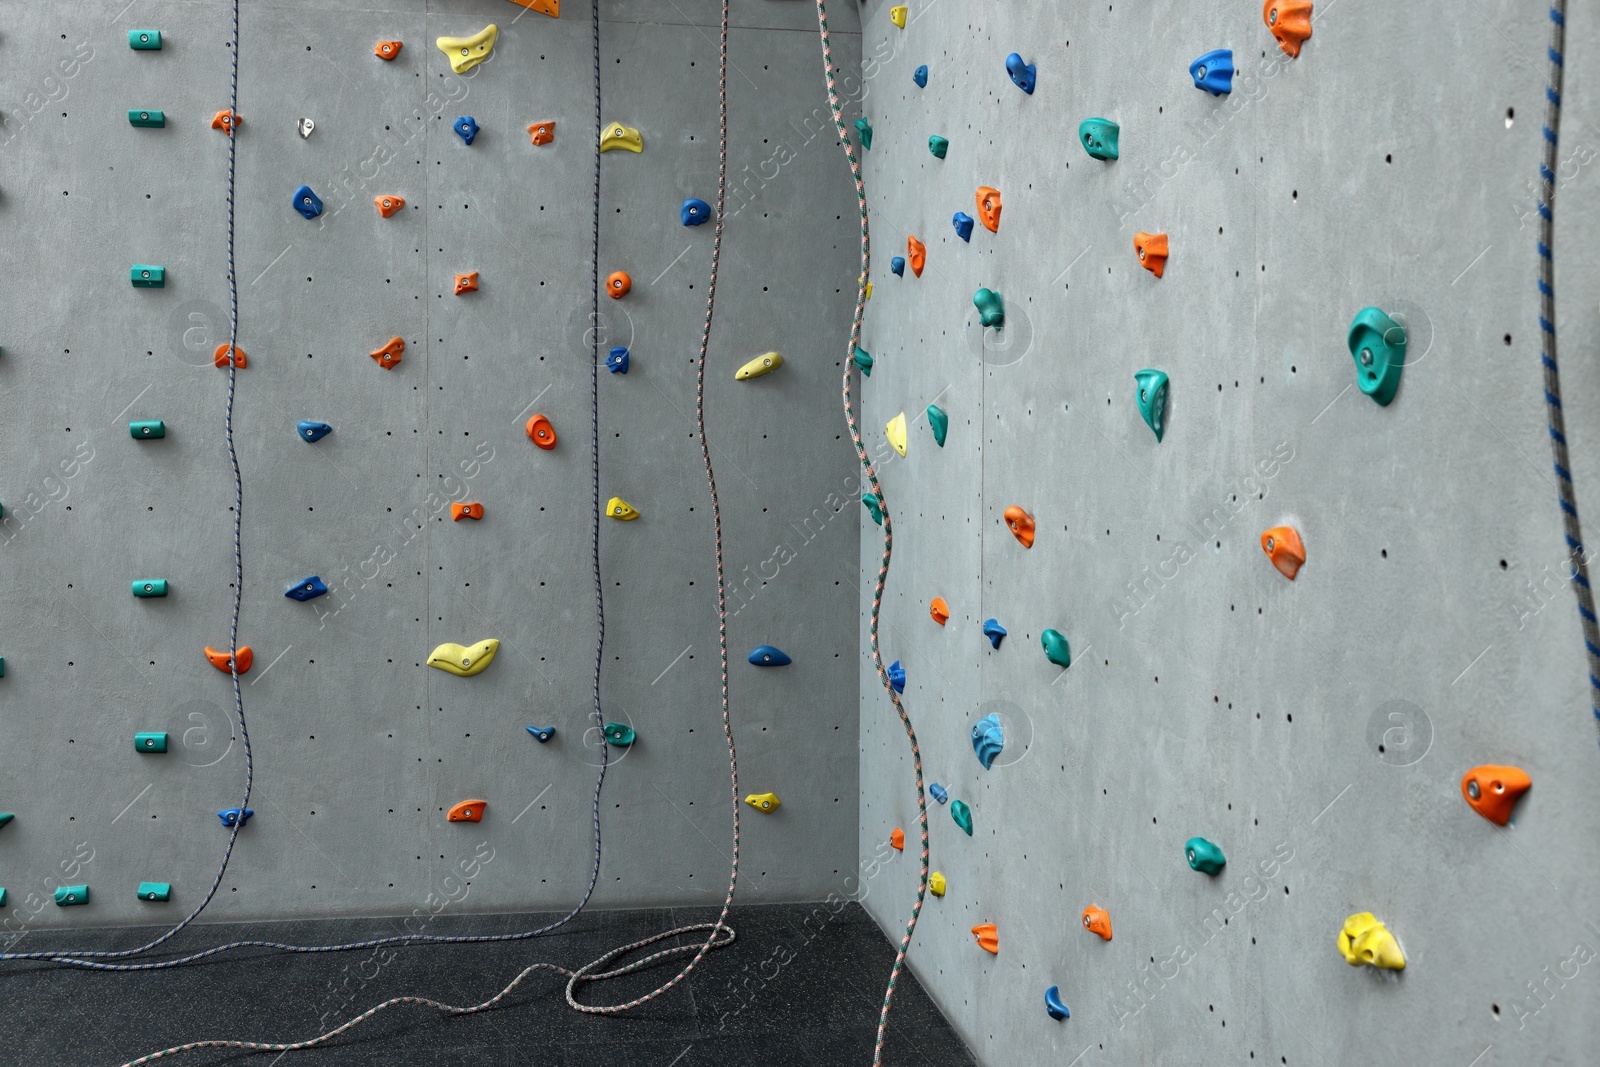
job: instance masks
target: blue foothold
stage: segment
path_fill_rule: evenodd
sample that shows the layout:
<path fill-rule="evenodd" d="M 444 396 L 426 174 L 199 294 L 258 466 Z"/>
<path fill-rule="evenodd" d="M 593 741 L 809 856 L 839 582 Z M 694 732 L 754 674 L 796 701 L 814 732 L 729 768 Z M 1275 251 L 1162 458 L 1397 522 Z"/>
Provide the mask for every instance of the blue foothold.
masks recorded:
<path fill-rule="evenodd" d="M 1070 1018 L 1070 1012 L 1068 1008 L 1060 998 L 1058 987 L 1053 985 L 1045 992 L 1045 1004 L 1047 1012 L 1052 1019 L 1063 1020 Z"/>
<path fill-rule="evenodd" d="M 324 582 L 315 574 L 288 586 L 285 591 L 285 596 L 300 602 L 304 602 L 326 594 L 328 589 Z"/>
<path fill-rule="evenodd" d="M 1197 88 L 1209 91 L 1214 97 L 1231 93 L 1232 82 L 1235 72 L 1232 50 L 1220 49 L 1207 52 L 1190 64 L 1189 70 Z"/>
<path fill-rule="evenodd" d="M 929 787 L 929 792 L 937 803 L 944 804 L 948 799 L 948 792 L 944 787 L 937 783 L 932 783 Z"/>
<path fill-rule="evenodd" d="M 680 220 L 684 226 L 698 226 L 708 221 L 711 215 L 711 208 L 705 201 L 695 198 L 688 198 L 683 201 L 680 210 Z"/>
<path fill-rule="evenodd" d="M 928 74 L 928 66 L 925 64 L 917 67 L 913 74 L 913 82 L 920 88 L 925 88 L 927 84 Z"/>
<path fill-rule="evenodd" d="M 628 374 L 630 359 L 629 350 L 625 347 L 615 347 L 610 350 L 606 362 L 608 370 L 614 374 Z"/>
<path fill-rule="evenodd" d="M 1008 73 L 1012 81 L 1027 94 L 1032 95 L 1036 82 L 1036 65 L 1025 63 L 1020 55 L 1014 52 L 1007 57 L 1005 64 Z"/>
<path fill-rule="evenodd" d="M 956 212 L 952 218 L 953 225 L 958 236 L 965 242 L 969 243 L 975 220 L 964 212 Z"/>
<path fill-rule="evenodd" d="M 254 813 L 252 809 L 229 808 L 217 813 L 224 826 L 231 828 L 236 825 L 243 826 Z"/>
<path fill-rule="evenodd" d="M 472 116 L 464 116 L 455 120 L 453 128 L 467 146 L 472 145 L 474 138 L 480 129 Z"/>
<path fill-rule="evenodd" d="M 982 625 L 982 632 L 990 640 L 993 649 L 999 649 L 1002 640 L 1007 634 L 1007 630 L 993 618 L 989 618 Z"/>
<path fill-rule="evenodd" d="M 903 277 L 906 263 L 905 257 L 896 256 L 891 258 L 891 272 L 896 275 Z"/>
<path fill-rule="evenodd" d="M 897 659 L 889 667 L 887 671 L 890 684 L 897 693 L 903 693 L 906 680 L 906 672 Z"/>
<path fill-rule="evenodd" d="M 324 204 L 307 185 L 302 185 L 294 193 L 293 207 L 308 220 L 317 218 L 323 211 Z"/>
<path fill-rule="evenodd" d="M 789 665 L 792 661 L 790 657 L 775 646 L 767 645 L 762 645 L 753 650 L 748 657 L 748 662 L 757 666 L 780 666 Z"/>
<path fill-rule="evenodd" d="M 297 425 L 297 431 L 300 437 L 308 442 L 316 442 L 332 432 L 332 426 L 324 422 L 312 421 L 300 421 Z"/>
<path fill-rule="evenodd" d="M 971 743 L 977 757 L 987 771 L 995 759 L 1004 748 L 1003 729 L 997 715 L 991 714 L 979 720 L 971 729 Z"/>
<path fill-rule="evenodd" d="M 534 738 L 542 744 L 549 741 L 554 735 L 556 731 L 556 727 L 552 726 L 542 727 L 530 726 L 525 728 Z"/>

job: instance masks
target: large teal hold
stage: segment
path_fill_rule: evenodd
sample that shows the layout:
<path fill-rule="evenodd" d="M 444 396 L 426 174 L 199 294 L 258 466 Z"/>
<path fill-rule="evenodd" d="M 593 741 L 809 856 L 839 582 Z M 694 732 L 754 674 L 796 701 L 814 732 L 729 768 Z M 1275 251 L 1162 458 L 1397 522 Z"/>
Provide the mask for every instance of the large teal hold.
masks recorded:
<path fill-rule="evenodd" d="M 858 138 L 864 150 L 868 151 L 872 148 L 873 131 L 868 119 L 864 116 L 854 121 L 854 126 L 857 131 Z"/>
<path fill-rule="evenodd" d="M 950 810 L 953 819 L 969 837 L 973 835 L 973 819 L 970 809 L 963 801 L 953 800 L 950 804 Z"/>
<path fill-rule="evenodd" d="M 979 288 L 974 295 L 973 301 L 980 313 L 981 323 L 984 327 L 1003 327 L 1005 314 L 1001 295 L 996 291 L 986 288 Z"/>
<path fill-rule="evenodd" d="M 142 440 L 164 438 L 166 431 L 164 420 L 153 420 L 133 421 L 129 423 L 130 436 L 135 439 Z"/>
<path fill-rule="evenodd" d="M 1137 400 L 1141 416 L 1154 432 L 1159 444 L 1164 435 L 1166 407 L 1169 377 L 1163 372 L 1151 368 L 1136 372 Z"/>
<path fill-rule="evenodd" d="M 1355 316 L 1348 333 L 1348 347 L 1356 363 L 1358 388 L 1381 406 L 1387 406 L 1393 399 L 1399 384 L 1405 361 L 1407 337 L 1404 327 L 1377 307 L 1366 307 Z"/>
<path fill-rule="evenodd" d="M 128 37 L 129 48 L 136 50 L 160 50 L 162 46 L 162 36 L 160 30 L 152 29 L 128 30 Z"/>
<path fill-rule="evenodd" d="M 603 730 L 604 737 L 612 744 L 620 747 L 630 746 L 636 739 L 637 735 L 633 728 L 625 724 L 614 722 L 606 723 Z"/>
<path fill-rule="evenodd" d="M 1070 645 L 1066 637 L 1055 629 L 1046 629 L 1041 636 L 1042 646 L 1048 660 L 1064 668 L 1070 667 L 1071 663 Z"/>
<path fill-rule="evenodd" d="M 1200 836 L 1187 840 L 1185 847 L 1187 861 L 1192 869 L 1210 875 L 1219 874 L 1227 862 L 1222 850 L 1215 844 Z"/>
<path fill-rule="evenodd" d="M 1096 117 L 1083 120 L 1079 126 L 1079 139 L 1090 156 L 1098 160 L 1114 161 L 1119 158 L 1119 141 L 1120 127 L 1115 123 L 1103 118 Z"/>
<path fill-rule="evenodd" d="M 84 885 L 58 887 L 54 892 L 54 900 L 57 906 L 70 906 L 86 904 L 89 899 L 89 887 Z"/>
<path fill-rule="evenodd" d="M 150 288 L 165 288 L 165 268 L 161 266 L 141 264 L 134 264 L 130 270 L 130 279 L 133 287 Z"/>
<path fill-rule="evenodd" d="M 171 883 L 141 882 L 138 887 L 137 893 L 138 899 L 155 902 L 166 902 L 171 899 Z"/>
<path fill-rule="evenodd" d="M 942 136 L 936 135 L 931 135 L 928 141 L 929 150 L 934 157 L 941 159 L 946 158 L 949 145 L 948 139 Z"/>
<path fill-rule="evenodd" d="M 945 444 L 948 427 L 948 418 L 947 413 L 936 405 L 929 405 L 926 410 L 929 425 L 937 445 L 942 448 Z"/>
<path fill-rule="evenodd" d="M 169 735 L 165 732 L 142 732 L 136 733 L 134 741 L 136 751 L 143 753 L 166 753 L 168 749 L 168 741 Z"/>
<path fill-rule="evenodd" d="M 143 598 L 164 597 L 168 596 L 168 581 L 164 579 L 144 579 L 140 580 L 133 580 L 131 584 L 132 594 L 136 597 Z"/>
<path fill-rule="evenodd" d="M 857 345 L 855 349 L 853 358 L 864 377 L 870 377 L 874 362 L 873 356 Z"/>
<path fill-rule="evenodd" d="M 883 511 L 879 497 L 874 493 L 867 493 L 862 498 L 862 505 L 866 507 L 874 521 L 878 525 L 883 525 Z"/>
<path fill-rule="evenodd" d="M 152 109 L 129 109 L 128 118 L 131 126 L 139 128 L 165 128 L 166 124 L 164 111 Z"/>

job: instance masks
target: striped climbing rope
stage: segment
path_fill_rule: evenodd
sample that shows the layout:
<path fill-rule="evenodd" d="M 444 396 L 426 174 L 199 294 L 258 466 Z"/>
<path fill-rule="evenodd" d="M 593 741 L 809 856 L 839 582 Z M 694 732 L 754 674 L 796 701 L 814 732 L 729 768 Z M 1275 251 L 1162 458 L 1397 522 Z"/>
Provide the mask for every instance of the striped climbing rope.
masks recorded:
<path fill-rule="evenodd" d="M 879 618 L 892 555 L 892 520 L 888 503 L 864 445 L 853 407 L 852 380 L 856 367 L 853 356 L 860 340 L 870 265 L 870 241 L 868 211 L 862 169 L 845 125 L 832 55 L 824 0 L 816 0 L 829 105 L 854 181 L 861 221 L 860 262 L 857 297 L 844 367 L 842 390 L 845 417 L 860 462 L 882 508 L 884 546 L 873 595 L 869 630 L 871 654 L 882 684 L 904 726 L 913 756 L 921 846 L 921 869 L 917 895 L 888 980 L 881 1009 L 874 1053 L 874 1067 L 881 1066 L 889 1015 L 895 989 L 925 899 L 929 880 L 929 826 L 920 750 L 913 725 L 899 694 L 892 686 L 879 647 Z"/>
<path fill-rule="evenodd" d="M 1553 262 L 1554 228 L 1553 210 L 1556 197 L 1561 95 L 1564 69 L 1565 0 L 1555 0 L 1548 12 L 1551 25 L 1546 114 L 1543 129 L 1543 156 L 1540 168 L 1539 236 L 1538 243 L 1539 263 L 1540 321 L 1546 400 L 1554 469 L 1559 481 L 1559 497 L 1571 567 L 1570 576 L 1577 598 L 1587 655 L 1592 711 L 1600 728 L 1600 634 L 1589 575 L 1566 440 L 1557 357 L 1557 336 Z"/>

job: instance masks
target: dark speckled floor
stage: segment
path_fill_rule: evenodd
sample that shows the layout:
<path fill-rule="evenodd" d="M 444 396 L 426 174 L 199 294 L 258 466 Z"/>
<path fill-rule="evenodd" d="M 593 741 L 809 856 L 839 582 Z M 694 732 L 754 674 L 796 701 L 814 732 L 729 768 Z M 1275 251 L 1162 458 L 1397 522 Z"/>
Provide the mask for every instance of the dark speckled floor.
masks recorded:
<path fill-rule="evenodd" d="M 825 904 L 734 908 L 737 944 L 710 954 L 687 981 L 643 1008 L 613 1018 L 580 1014 L 565 1006 L 562 977 L 536 971 L 494 1011 L 453 1019 L 415 1005 L 393 1008 L 325 1047 L 285 1054 L 202 1049 L 161 1061 L 183 1067 L 280 1064 L 304 1067 L 386 1064 L 432 1067 L 870 1067 L 879 1005 L 895 949 L 860 908 L 852 903 L 833 915 Z M 715 919 L 715 908 L 586 913 L 560 931 L 530 941 L 456 946 L 424 946 L 310 955 L 241 950 L 175 969 L 134 974 L 90 972 L 32 963 L 0 963 L 0 1064 L 42 1067 L 112 1067 L 162 1048 L 210 1037 L 289 1042 L 322 1032 L 390 997 L 412 993 L 462 1005 L 487 999 L 530 962 L 545 961 L 576 969 L 614 947 L 672 927 Z M 898 984 L 884 1062 L 895 1067 L 962 1067 L 976 1062 L 910 974 Z M 177 946 L 186 950 L 249 937 L 307 944 L 362 939 L 402 932 L 398 918 L 213 925 L 184 933 Z M 146 929 L 29 934 L 14 952 L 60 947 L 117 948 L 150 939 Z M 679 960 L 585 990 L 579 997 L 589 1003 L 621 1003 L 655 987 L 682 966 Z M 535 928 L 554 915 L 439 916 L 430 933 L 478 934 Z"/>

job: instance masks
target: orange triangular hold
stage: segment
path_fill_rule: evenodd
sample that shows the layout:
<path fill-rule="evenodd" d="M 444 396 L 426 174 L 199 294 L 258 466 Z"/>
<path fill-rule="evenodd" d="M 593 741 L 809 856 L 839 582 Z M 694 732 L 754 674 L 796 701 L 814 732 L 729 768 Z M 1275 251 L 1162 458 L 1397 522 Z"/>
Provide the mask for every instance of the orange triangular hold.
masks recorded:
<path fill-rule="evenodd" d="M 403 197 L 390 194 L 388 195 L 381 195 L 374 198 L 374 203 L 383 218 L 389 218 L 405 207 L 406 202 Z"/>
<path fill-rule="evenodd" d="M 227 653 L 217 651 L 206 645 L 204 652 L 207 659 L 219 670 L 231 674 L 230 658 Z M 253 661 L 253 655 L 249 646 L 242 646 L 237 651 L 238 674 L 248 673 Z"/>
<path fill-rule="evenodd" d="M 897 850 L 903 850 L 905 836 L 902 828 L 897 827 L 891 832 L 890 839 L 891 846 Z"/>
<path fill-rule="evenodd" d="M 211 123 L 211 128 L 221 130 L 231 135 L 242 123 L 242 119 L 233 111 L 226 109 L 216 112 Z"/>
<path fill-rule="evenodd" d="M 374 53 L 378 58 L 389 61 L 397 57 L 403 46 L 403 41 L 378 41 L 374 47 Z"/>
<path fill-rule="evenodd" d="M 214 365 L 220 369 L 229 365 L 229 344 L 218 345 L 214 353 Z M 239 368 L 247 367 L 247 355 L 235 346 L 231 348 L 233 365 Z"/>
<path fill-rule="evenodd" d="M 1502 826 L 1507 825 L 1516 800 L 1531 787 L 1531 778 L 1525 771 L 1514 766 L 1482 765 L 1471 769 L 1464 775 L 1461 785 L 1463 796 L 1471 807 L 1488 820 Z"/>
<path fill-rule="evenodd" d="M 533 145 L 538 146 L 553 142 L 556 122 L 553 120 L 535 122 L 527 127 Z"/>
<path fill-rule="evenodd" d="M 454 292 L 456 296 L 464 293 L 478 291 L 478 272 L 473 271 L 465 274 L 455 275 L 455 283 Z"/>
<path fill-rule="evenodd" d="M 545 14 L 551 17 L 559 17 L 559 8 L 560 0 L 509 0 L 511 2 L 533 11 Z"/>
<path fill-rule="evenodd" d="M 485 810 L 487 801 L 479 799 L 471 799 L 459 802 L 450 808 L 447 815 L 447 820 L 451 822 L 479 822 Z"/>
<path fill-rule="evenodd" d="M 998 934 L 997 925 L 990 923 L 976 925 L 970 930 L 975 936 L 980 947 L 993 954 L 998 954 Z"/>
<path fill-rule="evenodd" d="M 376 360 L 383 369 L 392 369 L 401 361 L 405 346 L 405 341 L 399 337 L 395 337 L 379 349 L 371 352 L 370 356 Z"/>

